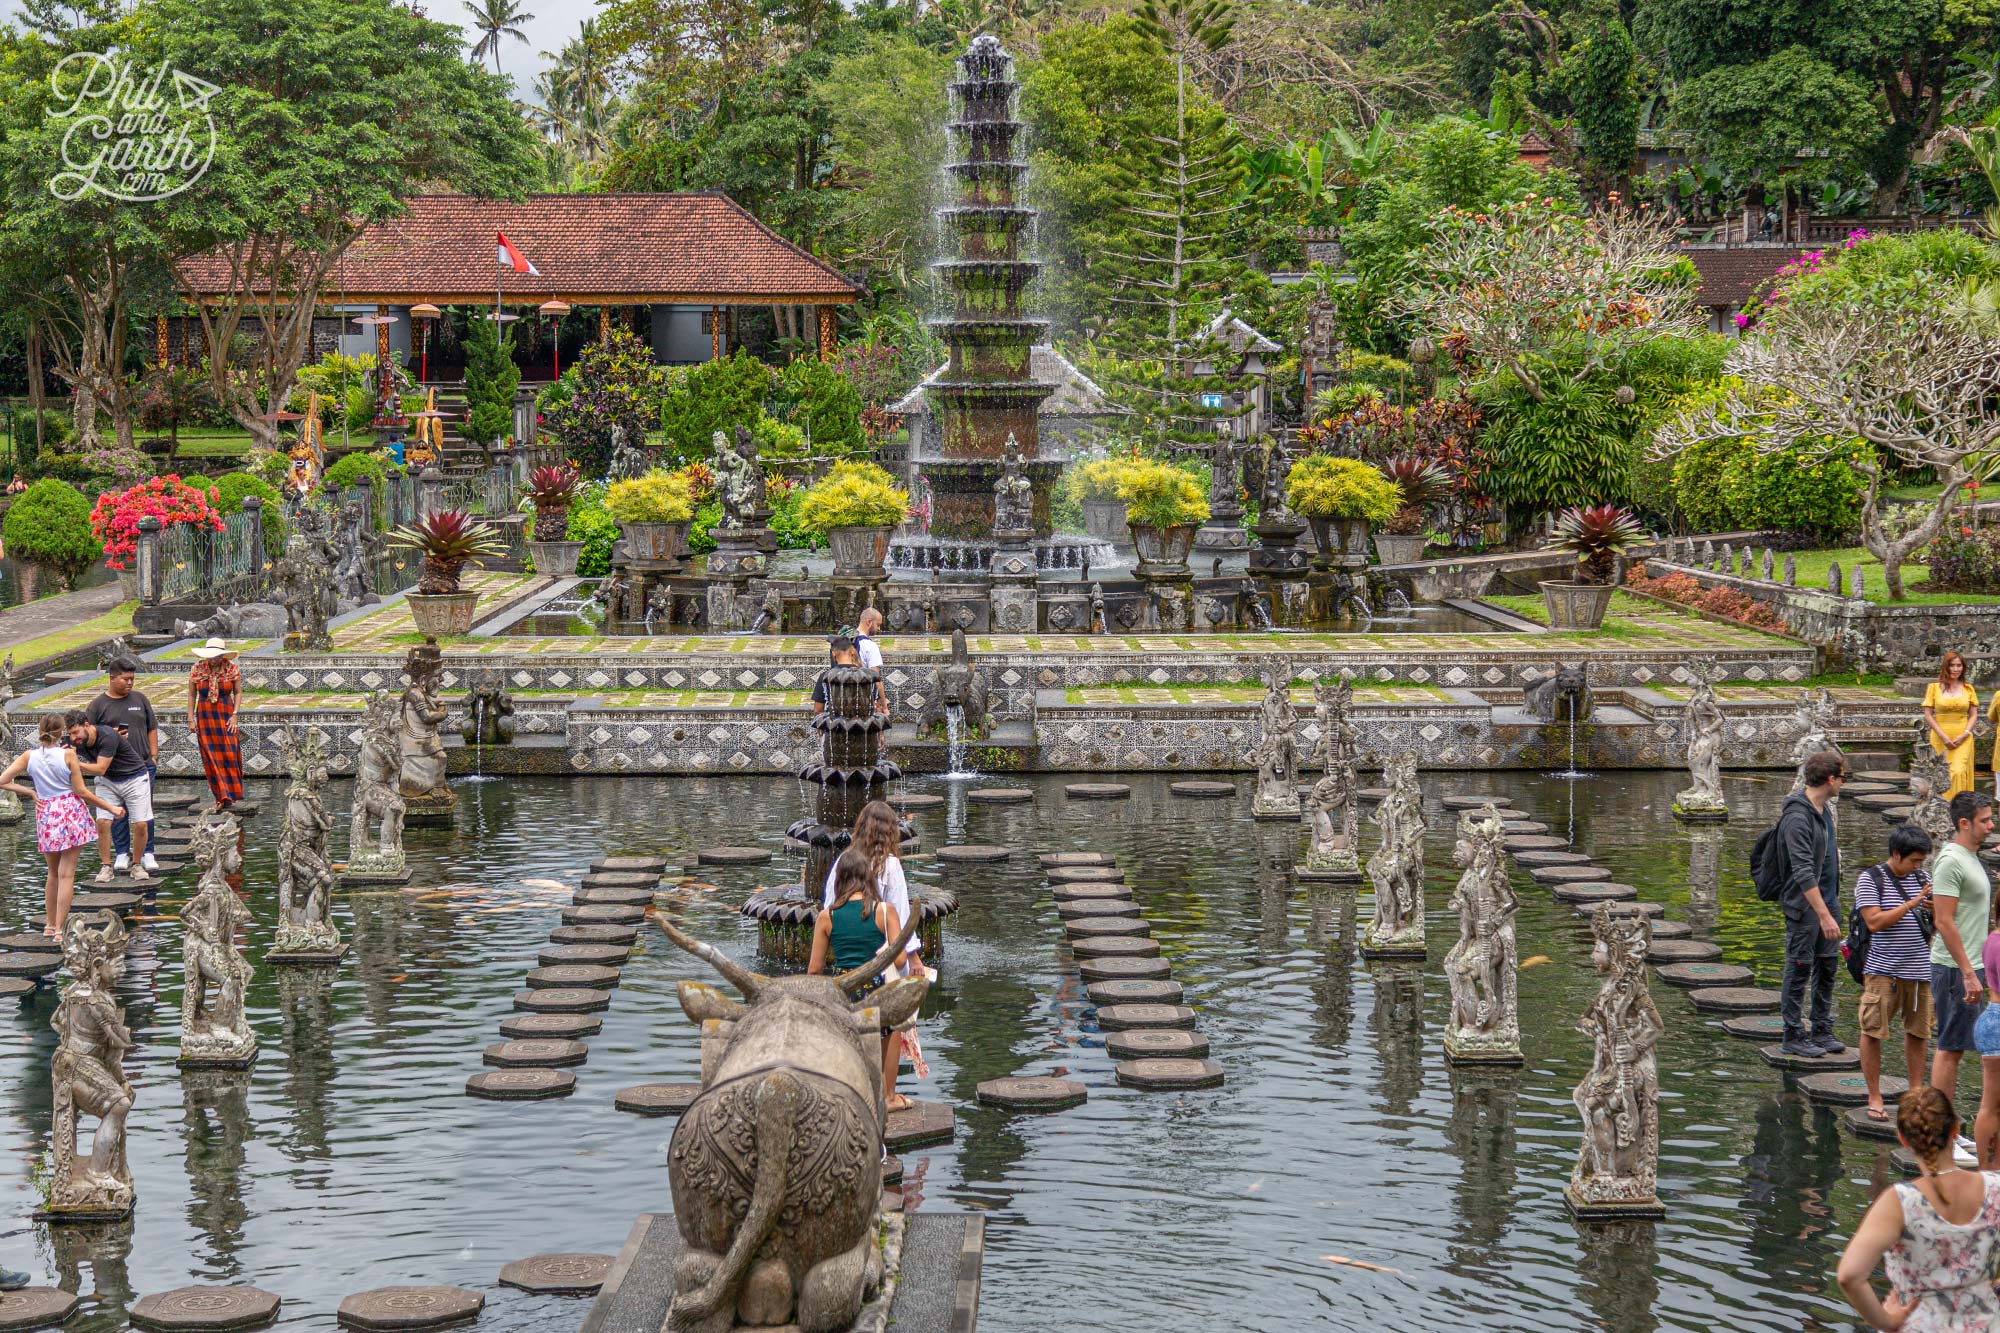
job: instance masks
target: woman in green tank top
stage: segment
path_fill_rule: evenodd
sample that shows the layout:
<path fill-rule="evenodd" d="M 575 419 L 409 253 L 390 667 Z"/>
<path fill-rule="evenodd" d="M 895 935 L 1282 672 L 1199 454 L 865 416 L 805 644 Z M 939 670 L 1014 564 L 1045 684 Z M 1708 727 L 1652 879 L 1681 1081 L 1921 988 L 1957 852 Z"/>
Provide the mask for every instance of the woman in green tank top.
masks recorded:
<path fill-rule="evenodd" d="M 836 863 L 834 905 L 818 913 L 808 972 L 819 975 L 829 970 L 846 971 L 867 964 L 901 929 L 894 907 L 876 896 L 876 878 L 866 854 L 851 846 Z M 871 988 L 879 987 L 882 980 L 878 977 Z"/>

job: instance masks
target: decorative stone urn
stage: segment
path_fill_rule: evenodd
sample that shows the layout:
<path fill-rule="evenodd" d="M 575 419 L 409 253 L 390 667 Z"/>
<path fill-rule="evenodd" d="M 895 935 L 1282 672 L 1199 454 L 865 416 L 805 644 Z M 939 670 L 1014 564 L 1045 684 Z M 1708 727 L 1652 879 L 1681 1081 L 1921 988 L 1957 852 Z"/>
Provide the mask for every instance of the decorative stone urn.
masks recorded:
<path fill-rule="evenodd" d="M 426 635 L 463 635 L 470 632 L 479 595 L 478 591 L 461 591 L 453 593 L 429 595 L 411 592 L 406 595 L 417 630 Z"/>
<path fill-rule="evenodd" d="M 1593 629 L 1600 627 L 1607 612 L 1610 599 L 1616 589 L 1615 585 L 1558 581 L 1540 581 L 1539 586 L 1544 596 L 1551 629 Z"/>
<path fill-rule="evenodd" d="M 1199 525 L 1185 524 L 1163 527 L 1147 524 L 1127 523 L 1139 558 L 1136 572 L 1140 578 L 1185 576 L 1189 573 L 1188 561 Z"/>
<path fill-rule="evenodd" d="M 527 543 L 536 571 L 550 577 L 565 578 L 574 576 L 580 553 L 585 543 L 581 541 L 560 540 L 556 541 L 531 541 Z"/>
<path fill-rule="evenodd" d="M 654 562 L 664 564 L 677 563 L 686 553 L 690 519 L 670 522 L 619 522 L 626 559 L 636 563 Z"/>
<path fill-rule="evenodd" d="M 1369 563 L 1370 522 L 1364 518 L 1307 516 L 1322 566 L 1360 567 Z"/>
<path fill-rule="evenodd" d="M 1378 532 L 1372 536 L 1379 564 L 1396 565 L 1413 563 L 1422 559 L 1428 544 L 1428 537 L 1424 534 L 1393 534 Z"/>
<path fill-rule="evenodd" d="M 1121 543 L 1127 538 L 1126 504 L 1123 500 L 1084 500 L 1081 505 L 1086 533 L 1091 536 L 1108 542 Z"/>
<path fill-rule="evenodd" d="M 886 526 L 849 526 L 828 528 L 826 534 L 834 563 L 833 576 L 838 578 L 877 579 L 884 577 L 891 528 Z"/>

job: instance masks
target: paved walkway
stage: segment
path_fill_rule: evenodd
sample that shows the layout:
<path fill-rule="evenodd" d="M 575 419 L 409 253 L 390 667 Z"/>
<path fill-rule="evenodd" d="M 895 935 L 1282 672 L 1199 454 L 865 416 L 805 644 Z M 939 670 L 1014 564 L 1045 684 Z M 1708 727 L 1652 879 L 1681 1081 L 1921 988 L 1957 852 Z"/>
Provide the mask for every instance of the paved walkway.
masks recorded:
<path fill-rule="evenodd" d="M 123 599 L 119 585 L 115 582 L 36 600 L 0 611 L 0 650 L 71 628 L 83 622 L 113 610 Z"/>

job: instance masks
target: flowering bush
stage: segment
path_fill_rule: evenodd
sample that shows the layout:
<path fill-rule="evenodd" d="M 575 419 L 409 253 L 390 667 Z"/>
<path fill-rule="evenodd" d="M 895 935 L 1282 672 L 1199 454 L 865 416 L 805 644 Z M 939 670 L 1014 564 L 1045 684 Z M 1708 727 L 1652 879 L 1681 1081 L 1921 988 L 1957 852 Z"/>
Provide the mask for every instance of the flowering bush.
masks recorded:
<path fill-rule="evenodd" d="M 1924 554 L 1929 568 L 1927 591 L 1989 594 L 2000 593 L 2000 529 L 1991 528 L 1977 529 L 1961 525 L 1948 529 L 1932 539 Z"/>
<path fill-rule="evenodd" d="M 148 517 L 157 518 L 163 530 L 180 525 L 191 525 L 218 532 L 224 529 L 223 519 L 211 502 L 211 493 L 202 486 L 182 481 L 176 474 L 145 481 L 126 490 L 101 494 L 90 516 L 91 532 L 104 546 L 107 566 L 122 572 L 133 569 L 140 521 Z"/>
<path fill-rule="evenodd" d="M 1311 452 L 1353 457 L 1379 465 L 1399 456 L 1438 466 L 1446 476 L 1445 493 L 1434 502 L 1443 505 L 1436 522 L 1457 545 L 1469 545 L 1478 538 L 1480 525 L 1493 516 L 1496 508 L 1485 492 L 1492 461 L 1480 441 L 1481 408 L 1462 392 L 1451 397 L 1428 399 L 1406 409 L 1377 398 L 1362 402 L 1351 411 L 1325 416 L 1300 428 L 1299 442 Z"/>
<path fill-rule="evenodd" d="M 1756 288 L 1740 312 L 1733 317 L 1738 330 L 1746 330 L 1766 315 L 1783 307 L 1789 300 L 1788 287 L 1797 280 L 1820 273 L 1829 263 L 1828 251 L 1821 249 L 1806 252 L 1783 264 L 1775 273 Z M 1852 250 L 1870 238 L 1870 232 L 1858 227 L 1849 233 L 1840 246 L 1839 250 Z"/>
<path fill-rule="evenodd" d="M 1626 582 L 1630 589 L 1693 608 L 1704 613 L 1737 622 L 1752 628 L 1788 633 L 1789 626 L 1773 607 L 1741 591 L 1724 587 L 1707 588 L 1690 574 L 1676 573 L 1657 578 L 1648 577 L 1642 564 L 1628 569 Z"/>

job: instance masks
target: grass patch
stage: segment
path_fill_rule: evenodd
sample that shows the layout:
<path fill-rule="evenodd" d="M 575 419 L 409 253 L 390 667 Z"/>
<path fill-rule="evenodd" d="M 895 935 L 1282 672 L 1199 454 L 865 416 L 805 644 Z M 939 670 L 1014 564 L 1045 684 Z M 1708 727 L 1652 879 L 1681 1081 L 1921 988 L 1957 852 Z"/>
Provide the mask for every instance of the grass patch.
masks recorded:
<path fill-rule="evenodd" d="M 1906 561 L 1902 570 L 1907 597 L 1900 603 L 1889 600 L 1882 562 L 1859 547 L 1794 552 L 1797 586 L 1824 591 L 1831 564 L 1838 562 L 1842 571 L 1844 593 L 1855 569 L 1859 568 L 1863 574 L 1865 600 L 1880 605 L 1939 605 L 2000 603 L 2000 595 L 1926 592 L 1923 586 L 1928 574 L 1927 565 Z"/>
<path fill-rule="evenodd" d="M 1565 634 L 1592 635 L 1614 640 L 1633 640 L 1647 637 L 1647 627 L 1632 622 L 1640 616 L 1658 619 L 1665 609 L 1639 600 L 1621 590 L 1613 594 L 1603 623 L 1598 630 L 1566 630 L 1557 632 Z M 1546 600 L 1538 594 L 1524 595 L 1488 595 L 1479 599 L 1544 627 L 1549 624 Z"/>
<path fill-rule="evenodd" d="M 132 630 L 132 617 L 138 602 L 124 602 L 109 611 L 65 629 L 12 645 L 6 649 L 20 666 L 64 655 L 119 634 L 129 634 Z"/>

